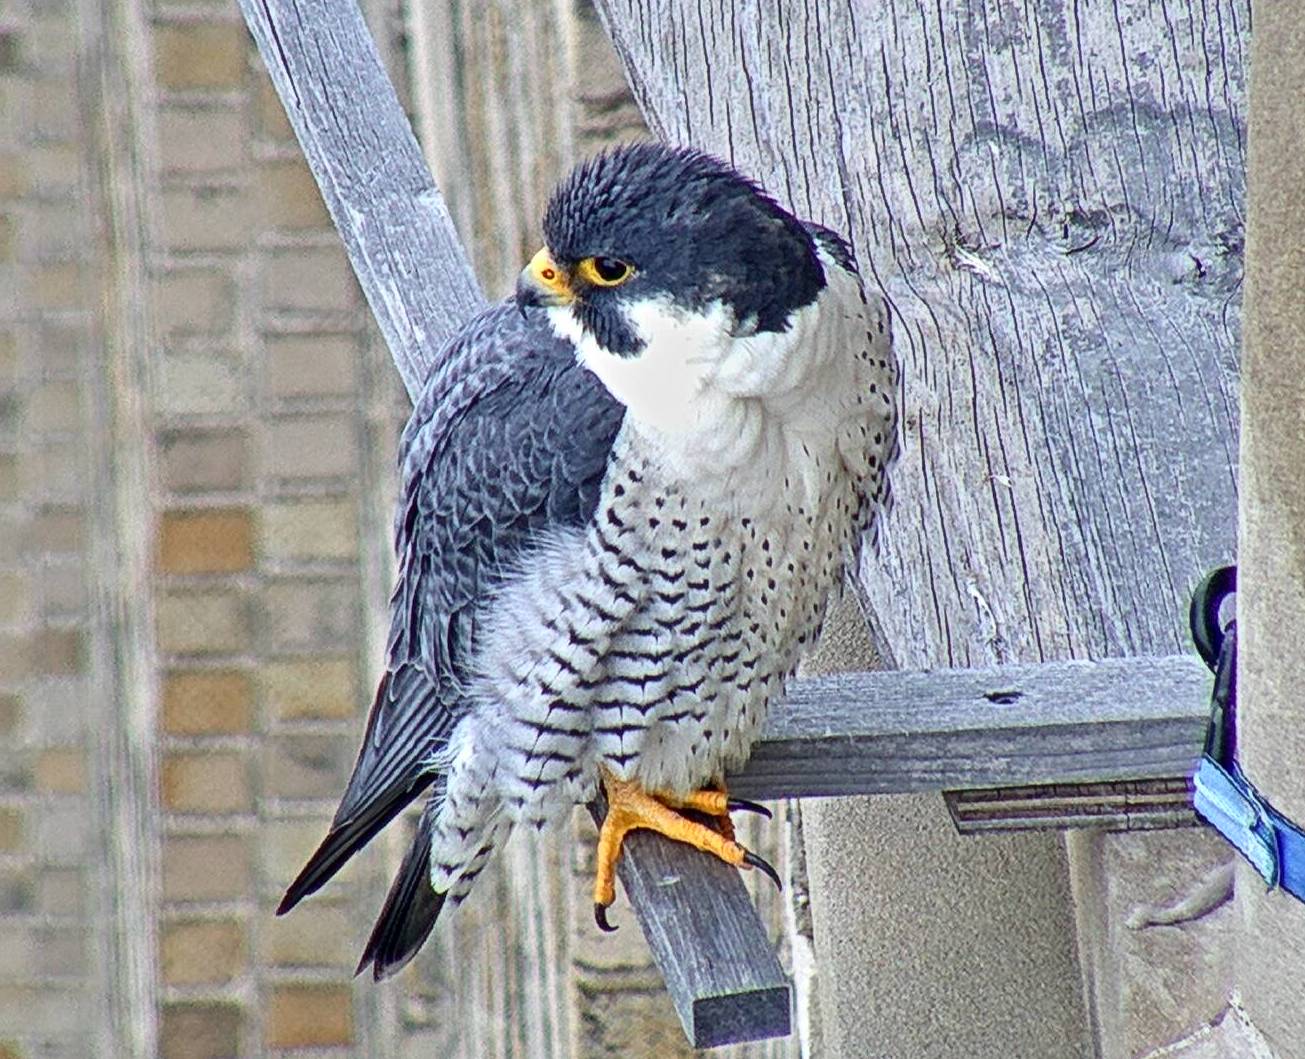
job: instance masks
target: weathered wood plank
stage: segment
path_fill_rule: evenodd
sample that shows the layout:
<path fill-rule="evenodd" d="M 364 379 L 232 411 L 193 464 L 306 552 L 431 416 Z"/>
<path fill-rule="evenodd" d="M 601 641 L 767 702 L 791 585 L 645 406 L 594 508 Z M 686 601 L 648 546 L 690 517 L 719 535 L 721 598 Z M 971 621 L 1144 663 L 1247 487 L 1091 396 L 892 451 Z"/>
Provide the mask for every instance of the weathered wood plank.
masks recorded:
<path fill-rule="evenodd" d="M 954 825 L 962 835 L 999 831 L 1093 828 L 1116 830 L 1152 830 L 1196 826 L 1200 823 L 1192 804 L 1193 787 L 1191 777 L 1125 781 L 1058 783 L 1043 786 L 944 791 L 944 797 Z"/>
<path fill-rule="evenodd" d="M 75 7 L 79 31 L 77 75 L 67 90 L 77 92 L 82 114 L 96 116 L 82 127 L 81 159 L 93 199 L 91 224 L 77 226 L 98 239 L 86 292 L 99 298 L 78 368 L 84 385 L 82 433 L 88 453 L 86 490 L 87 676 L 99 692 L 84 723 L 98 732 L 91 755 L 90 828 L 101 871 L 86 870 L 89 900 L 86 960 L 95 960 L 95 987 L 83 993 L 78 1016 L 95 1053 L 142 1059 L 160 1054 L 159 924 L 161 853 L 158 829 L 157 676 L 153 580 L 155 556 L 150 513 L 158 508 L 152 484 L 148 362 L 160 343 L 152 308 L 148 219 L 156 176 L 136 148 L 154 88 L 142 61 L 148 44 L 148 13 L 137 0 L 81 0 Z"/>
<path fill-rule="evenodd" d="M 446 340 L 485 303 L 467 256 L 356 3 L 351 0 L 240 0 L 242 11 L 342 239 L 351 262 L 411 398 L 415 397 Z"/>
<path fill-rule="evenodd" d="M 807 797 L 1023 786 L 1088 781 L 1159 779 L 1189 776 L 1201 751 L 1213 679 L 1201 660 L 1194 654 L 1169 657 L 1073 661 L 972 670 L 858 673 L 797 681 L 786 701 L 776 706 L 746 768 L 730 778 L 730 791 L 747 798 Z"/>

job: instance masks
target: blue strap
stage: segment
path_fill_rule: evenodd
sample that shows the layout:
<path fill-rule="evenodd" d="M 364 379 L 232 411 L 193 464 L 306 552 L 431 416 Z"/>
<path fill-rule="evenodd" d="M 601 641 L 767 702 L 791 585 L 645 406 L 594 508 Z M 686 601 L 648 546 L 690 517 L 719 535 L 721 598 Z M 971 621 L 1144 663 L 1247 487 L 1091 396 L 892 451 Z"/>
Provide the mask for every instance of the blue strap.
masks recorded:
<path fill-rule="evenodd" d="M 1235 761 L 1229 769 L 1206 754 L 1201 760 L 1195 774 L 1195 807 L 1197 812 L 1241 852 L 1262 877 L 1270 889 L 1279 887 L 1305 902 L 1305 832 L 1272 807 L 1248 780 Z"/>
<path fill-rule="evenodd" d="M 1204 753 L 1194 776 L 1194 806 L 1197 812 L 1235 847 L 1260 874 L 1271 890 L 1279 887 L 1305 903 L 1305 831 L 1270 806 L 1246 776 L 1237 761 L 1236 622 L 1220 627 L 1219 608 L 1236 590 L 1236 567 L 1225 567 L 1211 573 L 1193 595 L 1190 621 L 1197 650 L 1215 674 L 1212 709 Z"/>

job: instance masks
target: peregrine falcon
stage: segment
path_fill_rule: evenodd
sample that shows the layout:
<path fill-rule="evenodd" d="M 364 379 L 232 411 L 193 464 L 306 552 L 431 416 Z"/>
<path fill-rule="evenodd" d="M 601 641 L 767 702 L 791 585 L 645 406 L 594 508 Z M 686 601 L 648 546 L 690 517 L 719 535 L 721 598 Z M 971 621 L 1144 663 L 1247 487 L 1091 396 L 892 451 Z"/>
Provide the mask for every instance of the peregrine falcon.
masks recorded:
<path fill-rule="evenodd" d="M 604 791 L 610 808 L 601 831 L 594 894 L 596 917 L 605 928 L 622 838 L 631 828 L 651 828 L 743 867 L 770 868 L 733 839 L 726 774 L 745 761 L 768 711 L 820 629 L 827 605 L 888 497 L 886 472 L 896 453 L 898 377 L 884 304 L 863 289 L 848 245 L 830 230 L 800 220 L 728 165 L 696 151 L 645 143 L 612 149 L 579 165 L 554 192 L 544 218 L 545 245 L 522 271 L 514 297 L 483 312 L 447 347 L 405 427 L 400 450 L 402 493 L 396 519 L 398 569 L 386 663 L 351 779 L 325 839 L 285 895 L 279 914 L 318 889 L 407 804 L 429 789 L 418 827 L 359 963 L 381 980 L 406 964 L 428 937 L 443 906 L 460 902 L 517 822 L 542 827 Z M 683 808 L 716 817 L 714 827 L 679 813 Z"/>

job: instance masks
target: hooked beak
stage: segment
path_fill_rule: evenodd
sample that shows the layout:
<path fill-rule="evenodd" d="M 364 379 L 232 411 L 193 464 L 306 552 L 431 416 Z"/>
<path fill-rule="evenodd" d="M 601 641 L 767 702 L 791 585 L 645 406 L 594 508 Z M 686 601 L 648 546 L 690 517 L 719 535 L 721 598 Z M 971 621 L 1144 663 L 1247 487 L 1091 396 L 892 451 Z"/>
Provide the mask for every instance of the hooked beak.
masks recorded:
<path fill-rule="evenodd" d="M 515 300 L 524 317 L 526 306 L 554 306 L 571 304 L 575 299 L 567 274 L 555 263 L 546 249 L 540 249 L 518 276 L 515 293 Z"/>

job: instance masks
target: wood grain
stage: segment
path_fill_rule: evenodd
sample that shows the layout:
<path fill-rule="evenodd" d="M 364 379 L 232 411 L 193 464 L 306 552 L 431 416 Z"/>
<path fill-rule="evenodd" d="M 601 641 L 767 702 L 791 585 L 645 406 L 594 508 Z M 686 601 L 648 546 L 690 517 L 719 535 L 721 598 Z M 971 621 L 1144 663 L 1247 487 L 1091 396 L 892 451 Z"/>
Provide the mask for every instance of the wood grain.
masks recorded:
<path fill-rule="evenodd" d="M 102 871 L 84 871 L 95 929 L 86 940 L 86 959 L 97 961 L 96 987 L 85 994 L 80 1022 L 98 1054 L 144 1059 L 158 1055 L 160 1039 L 159 912 L 161 853 L 157 808 L 157 665 L 153 587 L 155 539 L 149 513 L 156 509 L 151 480 L 152 435 L 147 396 L 150 358 L 160 346 L 153 313 L 149 224 L 150 194 L 157 180 L 148 152 L 139 152 L 140 129 L 146 124 L 153 85 L 144 57 L 149 36 L 147 12 L 136 0 L 79 0 L 74 12 L 80 31 L 76 86 L 85 123 L 82 161 L 91 191 L 94 279 L 86 290 L 98 307 L 78 368 L 85 383 L 83 436 L 89 439 L 86 482 L 88 633 L 87 678 L 98 691 L 86 723 L 100 731 L 91 760 L 90 826 Z"/>
<path fill-rule="evenodd" d="M 599 5 L 648 120 L 660 137 L 713 150 L 747 170 L 798 212 L 852 235 L 866 279 L 888 298 L 905 381 L 904 452 L 882 558 L 866 560 L 861 579 L 886 656 L 902 668 L 967 667 L 1068 658 L 1171 653 L 1185 649 L 1186 597 L 1203 572 L 1234 554 L 1236 524 L 1237 347 L 1244 212 L 1244 53 L 1250 10 L 1239 0 L 1195 8 L 1185 2 L 1011 6 L 992 0 L 926 5 L 856 0 L 841 4 L 730 3 L 725 0 L 605 0 Z"/>

